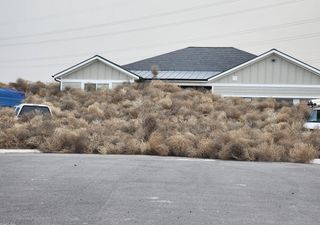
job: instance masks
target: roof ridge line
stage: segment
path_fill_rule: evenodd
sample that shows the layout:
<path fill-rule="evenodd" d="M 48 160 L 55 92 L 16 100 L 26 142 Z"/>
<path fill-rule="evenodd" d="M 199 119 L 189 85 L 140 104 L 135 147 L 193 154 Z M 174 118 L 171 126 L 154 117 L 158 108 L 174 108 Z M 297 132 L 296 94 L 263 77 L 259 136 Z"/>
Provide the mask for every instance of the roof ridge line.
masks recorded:
<path fill-rule="evenodd" d="M 226 46 L 189 46 L 186 48 L 234 48 L 236 47 Z"/>

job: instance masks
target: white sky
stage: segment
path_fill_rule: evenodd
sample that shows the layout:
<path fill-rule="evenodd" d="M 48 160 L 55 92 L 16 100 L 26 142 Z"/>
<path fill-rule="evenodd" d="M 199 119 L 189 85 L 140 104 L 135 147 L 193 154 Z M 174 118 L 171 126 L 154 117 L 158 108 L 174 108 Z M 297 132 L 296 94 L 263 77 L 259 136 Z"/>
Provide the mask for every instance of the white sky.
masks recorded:
<path fill-rule="evenodd" d="M 266 1 L 256 0 L 163 0 L 159 1 L 149 0 L 34 0 L 0 0 L 0 82 L 14 81 L 19 77 L 30 80 L 52 81 L 51 75 L 90 57 L 99 54 L 116 63 L 121 65 L 190 46 L 232 46 L 256 54 L 260 54 L 272 48 L 276 48 L 320 69 L 320 16 L 319 12 L 320 0 L 270 0 Z"/>

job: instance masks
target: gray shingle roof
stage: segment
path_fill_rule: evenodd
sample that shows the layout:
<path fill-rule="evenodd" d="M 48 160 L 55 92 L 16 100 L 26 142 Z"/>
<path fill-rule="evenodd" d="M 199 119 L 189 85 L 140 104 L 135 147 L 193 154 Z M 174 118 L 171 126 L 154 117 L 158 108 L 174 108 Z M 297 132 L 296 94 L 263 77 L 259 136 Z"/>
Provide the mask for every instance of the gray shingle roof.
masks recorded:
<path fill-rule="evenodd" d="M 221 72 L 225 71 L 250 60 L 258 56 L 232 47 L 189 47 L 183 49 L 171 52 L 161 55 L 146 59 L 122 66 L 124 68 L 131 71 L 150 71 L 152 65 L 156 65 L 159 67 L 159 71 L 208 71 Z"/>

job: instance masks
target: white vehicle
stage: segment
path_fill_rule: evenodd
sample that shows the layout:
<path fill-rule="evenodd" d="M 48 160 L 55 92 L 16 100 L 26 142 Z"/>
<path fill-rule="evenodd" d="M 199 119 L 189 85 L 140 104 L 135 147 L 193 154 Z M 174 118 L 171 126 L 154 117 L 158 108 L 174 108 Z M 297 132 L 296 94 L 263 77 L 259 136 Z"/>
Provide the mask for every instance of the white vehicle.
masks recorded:
<path fill-rule="evenodd" d="M 320 99 L 315 99 L 308 102 L 308 104 L 309 106 L 314 107 L 320 106 Z"/>
<path fill-rule="evenodd" d="M 38 114 L 47 115 L 51 116 L 52 114 L 50 107 L 46 105 L 36 104 L 21 104 L 17 106 L 15 106 L 15 111 L 16 117 L 20 117 L 29 113 L 34 113 Z"/>
<path fill-rule="evenodd" d="M 308 102 L 308 105 L 312 107 L 314 107 L 313 108 L 305 124 L 304 123 L 304 128 L 312 130 L 315 129 L 320 129 L 320 99 L 316 99 Z"/>

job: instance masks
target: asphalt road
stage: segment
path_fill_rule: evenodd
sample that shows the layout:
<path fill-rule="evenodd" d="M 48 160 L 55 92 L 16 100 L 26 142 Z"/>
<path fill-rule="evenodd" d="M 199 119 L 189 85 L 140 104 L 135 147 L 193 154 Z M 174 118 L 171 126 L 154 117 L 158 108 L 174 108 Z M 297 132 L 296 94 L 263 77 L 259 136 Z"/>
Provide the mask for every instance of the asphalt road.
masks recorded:
<path fill-rule="evenodd" d="M 320 220 L 320 165 L 312 165 L 281 163 L 264 163 L 192 160 L 177 158 L 168 158 L 141 156 L 60 155 L 55 154 L 1 154 L 0 159 L 0 225 L 40 225 L 53 224 L 78 225 L 83 224 L 120 225 L 168 225 L 172 224 L 191 225 L 211 224 L 258 225 L 270 224 L 287 225 L 318 225 Z"/>

